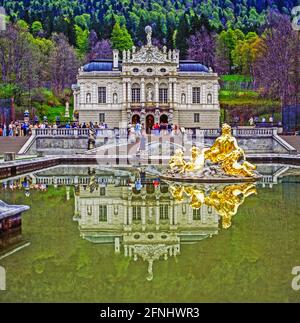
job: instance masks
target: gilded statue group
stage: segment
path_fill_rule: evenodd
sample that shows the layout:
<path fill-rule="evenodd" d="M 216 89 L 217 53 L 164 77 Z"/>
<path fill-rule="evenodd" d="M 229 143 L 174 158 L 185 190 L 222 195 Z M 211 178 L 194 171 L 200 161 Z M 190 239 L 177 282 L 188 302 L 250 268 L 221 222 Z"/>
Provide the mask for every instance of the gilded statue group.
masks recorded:
<path fill-rule="evenodd" d="M 201 149 L 195 146 L 192 149 L 191 161 L 184 161 L 184 154 L 182 150 L 176 150 L 175 155 L 170 160 L 169 164 L 172 172 L 176 174 L 185 175 L 197 175 L 202 173 L 206 165 L 206 161 L 210 161 L 214 165 L 216 165 L 221 168 L 222 172 L 229 177 L 255 177 L 256 166 L 246 161 L 245 153 L 238 145 L 237 140 L 231 135 L 231 128 L 228 124 L 224 124 L 222 128 L 222 133 L 211 148 L 205 148 Z"/>
<path fill-rule="evenodd" d="M 243 204 L 246 198 L 253 194 L 257 194 L 257 192 L 255 184 L 247 183 L 242 184 L 237 184 L 219 188 L 216 189 L 207 194 L 205 192 L 201 187 L 185 186 L 176 184 L 170 186 L 170 190 L 171 194 L 176 201 L 181 202 L 187 197 L 189 198 L 189 202 L 190 206 L 194 209 L 200 209 L 202 205 L 206 205 L 210 207 L 213 207 L 220 216 L 222 220 L 222 226 L 225 230 L 231 227 L 232 221 L 233 216 L 237 214 L 239 206 Z"/>

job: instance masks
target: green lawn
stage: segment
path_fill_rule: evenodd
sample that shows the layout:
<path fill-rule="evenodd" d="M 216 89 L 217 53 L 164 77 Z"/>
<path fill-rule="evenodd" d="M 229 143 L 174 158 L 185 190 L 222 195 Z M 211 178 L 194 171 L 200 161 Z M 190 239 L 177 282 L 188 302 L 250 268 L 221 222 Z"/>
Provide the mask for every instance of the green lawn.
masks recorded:
<path fill-rule="evenodd" d="M 254 91 L 234 91 L 222 90 L 220 91 L 220 95 L 219 97 L 221 105 L 225 106 L 223 105 L 234 107 L 238 106 L 253 107 L 259 106 L 260 107 L 279 107 L 281 102 L 274 100 L 260 97 L 259 93 L 258 93 Z"/>
<path fill-rule="evenodd" d="M 252 80 L 253 79 L 249 76 L 241 75 L 223 75 L 221 76 L 220 77 L 221 81 L 230 82 L 251 82 Z"/>
<path fill-rule="evenodd" d="M 46 115 L 48 119 L 49 122 L 55 122 L 57 116 L 60 117 L 61 122 L 65 122 L 73 120 L 72 119 L 73 111 L 73 107 L 70 107 L 70 116 L 69 118 L 65 118 L 65 107 L 63 106 L 58 106 L 56 107 L 49 107 L 47 110 Z"/>

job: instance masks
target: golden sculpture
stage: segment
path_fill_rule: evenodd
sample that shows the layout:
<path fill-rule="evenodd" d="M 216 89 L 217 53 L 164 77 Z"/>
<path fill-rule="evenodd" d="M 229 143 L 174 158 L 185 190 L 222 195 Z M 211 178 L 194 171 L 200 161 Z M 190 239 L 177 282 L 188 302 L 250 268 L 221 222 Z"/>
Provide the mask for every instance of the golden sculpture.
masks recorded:
<path fill-rule="evenodd" d="M 179 202 L 183 201 L 185 192 L 185 190 L 184 186 L 176 185 L 171 185 L 169 188 L 171 194 L 176 201 Z"/>
<path fill-rule="evenodd" d="M 228 124 L 224 124 L 222 128 L 222 135 L 216 140 L 214 144 L 210 149 L 205 152 L 205 159 L 218 164 L 222 167 L 223 171 L 228 175 L 232 176 L 245 177 L 254 177 L 255 175 L 254 171 L 256 168 L 256 166 L 249 163 L 246 159 L 244 151 L 238 146 L 237 141 L 231 134 L 231 128 Z"/>
<path fill-rule="evenodd" d="M 184 155 L 183 151 L 179 149 L 178 148 L 175 152 L 174 156 L 170 158 L 169 165 L 172 170 L 179 173 L 183 173 L 186 165 L 186 162 L 185 162 L 183 157 Z"/>
<path fill-rule="evenodd" d="M 257 192 L 255 184 L 246 183 L 242 184 L 229 185 L 212 191 L 205 196 L 204 189 L 198 188 L 194 186 L 182 186 L 177 184 L 170 186 L 170 192 L 176 202 L 183 202 L 185 197 L 190 198 L 189 203 L 192 209 L 200 209 L 202 205 L 206 205 L 214 208 L 220 216 L 222 220 L 222 227 L 226 229 L 230 228 L 232 223 L 232 219 L 237 213 L 240 206 L 244 203 L 246 198 L 253 194 L 257 194 Z"/>
<path fill-rule="evenodd" d="M 255 184 L 246 183 L 248 184 L 231 185 L 226 187 L 222 190 L 214 191 L 207 197 L 205 199 L 205 203 L 206 205 L 214 207 L 219 215 L 221 216 L 222 220 L 222 226 L 225 230 L 232 226 L 231 225 L 232 221 L 232 217 L 237 214 L 239 206 L 243 204 L 246 198 L 253 194 L 257 193 Z"/>
<path fill-rule="evenodd" d="M 191 151 L 192 155 L 191 157 L 191 161 L 185 164 L 183 172 L 195 172 L 202 171 L 204 167 L 205 163 L 205 149 L 201 149 L 195 146 L 194 145 Z"/>
<path fill-rule="evenodd" d="M 190 197 L 190 206 L 194 209 L 200 209 L 201 207 L 205 202 L 205 194 L 203 190 L 201 189 L 194 188 L 190 187 L 186 187 L 185 189 L 185 193 Z"/>
<path fill-rule="evenodd" d="M 209 161 L 219 167 L 219 175 L 226 175 L 232 177 L 255 177 L 256 166 L 246 161 L 245 153 L 238 145 L 237 140 L 231 135 L 231 127 L 225 123 L 222 128 L 222 135 L 216 139 L 214 145 L 210 148 L 205 148 L 201 149 L 195 146 L 191 149 L 191 159 L 188 163 L 184 159 L 184 154 L 182 150 L 178 149 L 170 160 L 169 164 L 171 172 L 179 174 L 193 174 L 202 176 L 205 168 L 205 162 Z M 205 172 L 209 174 L 211 169 L 207 168 Z"/>

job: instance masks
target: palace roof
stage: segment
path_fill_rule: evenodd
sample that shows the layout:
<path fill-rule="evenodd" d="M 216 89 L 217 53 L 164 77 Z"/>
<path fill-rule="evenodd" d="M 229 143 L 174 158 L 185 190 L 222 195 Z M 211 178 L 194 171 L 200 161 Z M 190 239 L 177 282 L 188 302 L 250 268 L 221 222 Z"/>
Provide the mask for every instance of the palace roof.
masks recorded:
<path fill-rule="evenodd" d="M 84 65 L 83 70 L 85 72 L 108 72 L 113 70 L 113 61 L 108 59 L 109 60 L 94 60 Z M 207 73 L 210 71 L 207 67 L 200 63 L 196 61 L 188 60 L 181 60 L 179 63 L 179 67 L 178 71 L 181 72 L 196 72 Z M 119 64 L 119 70 L 121 70 L 121 64 Z"/>

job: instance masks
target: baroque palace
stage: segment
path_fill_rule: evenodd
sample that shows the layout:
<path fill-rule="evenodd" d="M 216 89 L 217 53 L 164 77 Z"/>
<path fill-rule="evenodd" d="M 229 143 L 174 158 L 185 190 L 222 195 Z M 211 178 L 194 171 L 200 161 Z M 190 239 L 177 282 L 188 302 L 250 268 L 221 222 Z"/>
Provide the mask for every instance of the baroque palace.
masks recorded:
<path fill-rule="evenodd" d="M 138 50 L 134 46 L 131 50 L 123 51 L 121 61 L 118 50 L 113 50 L 113 60 L 104 59 L 92 61 L 79 69 L 77 84 L 73 86 L 74 96 L 74 106 L 79 115 L 79 122 L 106 123 L 109 128 L 126 128 L 129 123 L 133 124 L 140 122 L 149 131 L 155 123 L 166 123 L 188 128 L 219 128 L 220 111 L 218 95 L 219 88 L 218 75 L 209 68 L 196 61 L 180 61 L 178 50 L 169 50 L 165 47 L 161 50 L 152 44 L 152 30 L 150 26 L 145 29 L 147 36 L 147 44 Z"/>

